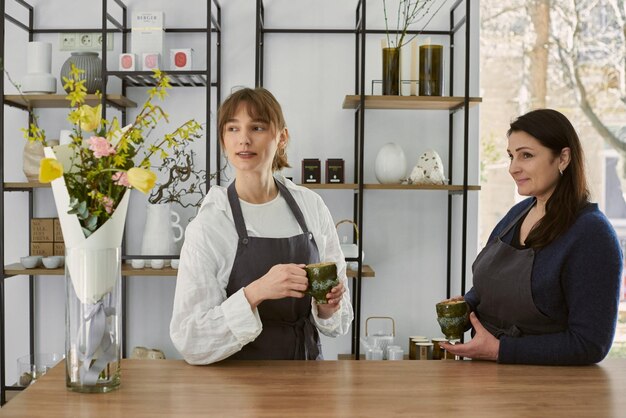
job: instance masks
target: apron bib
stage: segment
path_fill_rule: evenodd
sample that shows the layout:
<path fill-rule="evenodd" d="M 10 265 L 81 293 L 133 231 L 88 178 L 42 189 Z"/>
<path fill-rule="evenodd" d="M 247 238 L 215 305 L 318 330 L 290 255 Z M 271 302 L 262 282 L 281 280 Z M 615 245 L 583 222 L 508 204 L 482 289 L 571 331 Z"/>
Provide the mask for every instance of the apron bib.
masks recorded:
<path fill-rule="evenodd" d="M 476 308 L 476 313 L 482 324 L 491 334 L 498 338 L 502 335 L 517 337 L 528 334 L 543 334 L 560 332 L 566 329 L 566 323 L 561 323 L 546 316 L 538 310 L 533 300 L 532 293 L 531 278 L 535 252 L 532 248 L 518 249 L 502 241 L 503 237 L 525 216 L 532 207 L 532 204 L 508 225 L 505 230 L 483 249 L 472 266 L 474 286 L 479 302 Z"/>
<path fill-rule="evenodd" d="M 291 210 L 302 230 L 302 234 L 286 238 L 249 237 L 234 182 L 228 188 L 228 197 L 239 239 L 236 254 L 226 290 L 228 297 L 267 273 L 270 268 L 277 264 L 310 264 L 319 262 L 319 253 L 312 233 L 308 230 L 303 214 L 291 194 L 281 182 L 275 180 L 276 185 Z M 321 352 L 318 332 L 311 320 L 311 296 L 306 295 L 302 298 L 285 298 L 277 300 L 265 300 L 257 307 L 264 328 L 258 337 L 229 358 L 233 359 L 256 360 L 272 359 L 277 360 L 308 359 L 314 360 L 321 359 Z"/>

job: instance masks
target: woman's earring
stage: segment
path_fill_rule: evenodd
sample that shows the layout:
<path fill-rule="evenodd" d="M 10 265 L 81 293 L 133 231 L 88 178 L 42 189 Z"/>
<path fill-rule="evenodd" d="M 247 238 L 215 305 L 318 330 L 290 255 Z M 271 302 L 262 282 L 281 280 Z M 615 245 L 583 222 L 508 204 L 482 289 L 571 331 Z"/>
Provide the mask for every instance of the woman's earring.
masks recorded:
<path fill-rule="evenodd" d="M 560 176 L 563 176 L 563 170 L 559 169 Z"/>

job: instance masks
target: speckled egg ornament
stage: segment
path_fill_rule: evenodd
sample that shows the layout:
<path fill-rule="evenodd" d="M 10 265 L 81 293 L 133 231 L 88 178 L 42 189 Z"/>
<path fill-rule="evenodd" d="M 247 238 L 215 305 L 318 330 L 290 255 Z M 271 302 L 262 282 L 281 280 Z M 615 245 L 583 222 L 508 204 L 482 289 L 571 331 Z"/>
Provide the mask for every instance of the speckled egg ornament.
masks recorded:
<path fill-rule="evenodd" d="M 443 168 L 443 164 L 441 159 L 437 152 L 433 150 L 427 150 L 418 158 L 416 166 L 413 169 L 408 179 L 411 184 L 434 184 L 441 185 L 446 183 Z"/>

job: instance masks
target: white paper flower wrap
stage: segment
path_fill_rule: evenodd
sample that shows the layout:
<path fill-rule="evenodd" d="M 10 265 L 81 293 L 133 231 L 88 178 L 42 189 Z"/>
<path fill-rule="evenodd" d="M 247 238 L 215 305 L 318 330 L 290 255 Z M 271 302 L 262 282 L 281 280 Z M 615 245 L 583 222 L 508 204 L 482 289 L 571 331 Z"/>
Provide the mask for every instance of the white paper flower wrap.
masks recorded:
<path fill-rule="evenodd" d="M 51 181 L 52 189 L 66 247 L 71 248 L 100 249 L 120 247 L 122 242 L 124 227 L 129 200 L 130 190 L 126 191 L 110 219 L 86 239 L 77 216 L 68 214 L 70 197 L 63 176 Z M 70 258 L 65 260 L 71 278 L 78 297 L 84 304 L 94 304 L 111 291 L 117 279 L 117 272 L 113 271 L 116 266 L 116 262 L 102 257 L 95 257 L 91 260 L 81 262 Z M 72 151 L 67 145 L 52 147 L 45 147 L 44 152 L 46 157 L 56 159 L 63 164 L 65 170 L 69 168 Z M 82 277 L 89 280 L 78 280 Z"/>

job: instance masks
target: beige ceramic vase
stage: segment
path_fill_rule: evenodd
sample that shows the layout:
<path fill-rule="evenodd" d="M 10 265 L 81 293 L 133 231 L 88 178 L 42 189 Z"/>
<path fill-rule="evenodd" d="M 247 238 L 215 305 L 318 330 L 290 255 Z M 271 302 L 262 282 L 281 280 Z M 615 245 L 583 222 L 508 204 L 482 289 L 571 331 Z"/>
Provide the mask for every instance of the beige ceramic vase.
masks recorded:
<path fill-rule="evenodd" d="M 41 142 L 33 141 L 26 141 L 23 151 L 23 171 L 29 182 L 39 182 L 39 170 L 40 162 L 44 157 L 44 147 Z M 58 145 L 58 141 L 48 141 L 48 146 Z"/>
<path fill-rule="evenodd" d="M 30 141 L 26 141 L 23 151 L 23 171 L 29 182 L 38 182 L 40 161 L 44 158 L 44 147 L 40 142 Z"/>

